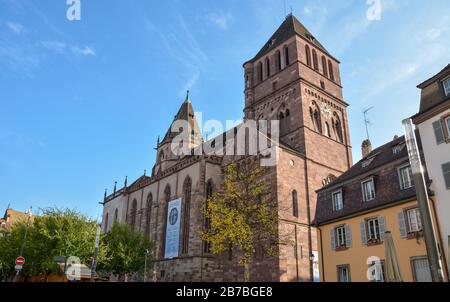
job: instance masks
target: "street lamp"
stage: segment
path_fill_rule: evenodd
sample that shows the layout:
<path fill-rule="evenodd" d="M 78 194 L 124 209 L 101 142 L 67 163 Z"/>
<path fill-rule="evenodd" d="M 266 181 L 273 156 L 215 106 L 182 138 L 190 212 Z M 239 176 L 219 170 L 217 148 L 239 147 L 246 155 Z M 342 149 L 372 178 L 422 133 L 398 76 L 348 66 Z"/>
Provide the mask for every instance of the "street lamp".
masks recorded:
<path fill-rule="evenodd" d="M 19 257 L 23 257 L 23 255 L 24 247 L 27 236 L 29 223 L 32 217 L 32 207 L 31 207 L 24 213 L 28 216 L 27 221 L 27 223 L 25 229 L 25 231 L 21 246 L 20 250 Z M 20 273 L 21 269 L 17 269 L 16 272 L 16 276 L 17 280 Z"/>
<path fill-rule="evenodd" d="M 147 268 L 147 259 L 148 255 L 150 252 L 147 248 L 145 251 L 145 259 L 144 274 L 144 282 L 146 282 Z"/>

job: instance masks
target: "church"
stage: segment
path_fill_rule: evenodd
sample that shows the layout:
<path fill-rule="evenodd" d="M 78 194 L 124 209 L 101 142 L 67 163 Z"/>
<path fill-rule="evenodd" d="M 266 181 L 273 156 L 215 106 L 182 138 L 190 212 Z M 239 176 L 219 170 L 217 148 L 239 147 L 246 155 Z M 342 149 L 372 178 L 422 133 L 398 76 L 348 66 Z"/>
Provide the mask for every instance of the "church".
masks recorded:
<path fill-rule="evenodd" d="M 244 64 L 244 120 L 266 121 L 279 121 L 279 141 L 276 145 L 277 164 L 269 168 L 265 181 L 270 188 L 279 213 L 279 232 L 289 234 L 292 245 L 280 245 L 277 257 L 256 256 L 250 267 L 250 281 L 273 281 L 310 282 L 318 279 L 316 267 L 318 262 L 316 232 L 312 224 L 316 210 L 316 191 L 353 166 L 347 114 L 348 105 L 343 99 L 339 62 L 291 13 L 284 21 L 256 55 Z M 158 142 L 155 162 L 151 175 L 144 175 L 129 185 L 126 179 L 123 187 L 104 197 L 102 231 L 108 232 L 115 221 L 126 223 L 155 242 L 154 261 L 152 280 L 159 282 L 183 281 L 188 282 L 230 282 L 243 280 L 243 268 L 231 253 L 224 255 L 211 255 L 210 246 L 201 239 L 202 232 L 207 225 L 202 213 L 202 202 L 221 187 L 223 168 L 231 162 L 241 160 L 243 156 L 229 155 L 227 151 L 222 155 L 195 152 L 182 156 L 175 154 L 171 147 L 177 134 L 171 131 L 173 123 L 179 120 L 185 121 L 189 129 L 189 146 L 193 150 L 202 144 L 214 144 L 220 141 L 226 149 L 237 144 L 228 142 L 228 132 L 204 143 L 194 111 L 193 102 L 188 95 L 163 139 Z M 171 214 L 179 212 L 179 221 Z"/>

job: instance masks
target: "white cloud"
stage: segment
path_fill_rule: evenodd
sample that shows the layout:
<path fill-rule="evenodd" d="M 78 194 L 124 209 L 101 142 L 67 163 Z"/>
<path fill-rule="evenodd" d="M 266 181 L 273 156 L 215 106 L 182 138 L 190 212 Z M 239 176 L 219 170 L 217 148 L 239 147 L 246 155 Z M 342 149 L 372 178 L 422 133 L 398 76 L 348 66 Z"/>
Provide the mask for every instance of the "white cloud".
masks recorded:
<path fill-rule="evenodd" d="M 43 41 L 42 40 L 41 45 L 49 50 L 50 50 L 59 54 L 64 54 L 68 52 L 69 51 L 73 54 L 79 56 L 96 56 L 96 53 L 94 49 L 90 47 L 86 46 L 82 47 L 75 45 L 68 45 L 64 42 L 60 41 Z"/>
<path fill-rule="evenodd" d="M 72 46 L 71 49 L 73 53 L 77 55 L 88 56 L 96 56 L 96 54 L 95 50 L 87 46 L 86 46 L 83 48 L 81 48 L 77 46 Z"/>
<path fill-rule="evenodd" d="M 23 25 L 19 23 L 13 22 L 7 22 L 6 25 L 8 28 L 16 34 L 19 35 L 24 32 L 25 29 Z"/>
<path fill-rule="evenodd" d="M 188 90 L 192 90 L 192 88 L 197 82 L 200 76 L 200 71 L 199 73 L 198 71 L 193 74 L 192 75 L 185 84 L 183 89 L 181 93 L 183 94 Z"/>
<path fill-rule="evenodd" d="M 64 53 L 67 47 L 66 43 L 58 41 L 43 41 L 42 40 L 41 45 L 47 49 L 61 54 Z"/>
<path fill-rule="evenodd" d="M 224 30 L 228 29 L 229 25 L 233 20 L 233 16 L 229 13 L 211 13 L 207 15 L 207 18 L 209 22 L 215 25 L 221 29 Z"/>
<path fill-rule="evenodd" d="M 436 28 L 430 28 L 426 33 L 426 37 L 430 40 L 435 40 L 441 36 L 441 30 Z"/>
<path fill-rule="evenodd" d="M 186 71 L 188 78 L 183 81 L 181 85 L 182 88 L 181 95 L 185 94 L 186 90 L 190 90 L 198 81 L 205 68 L 208 58 L 202 49 L 194 34 L 181 15 L 178 18 L 178 23 L 174 23 L 177 28 L 159 28 L 146 17 L 142 18 L 147 30 L 158 36 L 162 43 L 159 43 L 172 58 L 180 63 Z"/>

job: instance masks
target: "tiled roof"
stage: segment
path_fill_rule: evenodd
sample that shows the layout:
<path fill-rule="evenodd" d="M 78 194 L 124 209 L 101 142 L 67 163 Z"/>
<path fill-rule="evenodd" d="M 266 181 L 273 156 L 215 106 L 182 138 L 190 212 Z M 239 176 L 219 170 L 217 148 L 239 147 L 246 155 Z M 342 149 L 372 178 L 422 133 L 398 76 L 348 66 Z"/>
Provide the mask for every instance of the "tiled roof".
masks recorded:
<path fill-rule="evenodd" d="M 402 136 L 372 151 L 368 156 L 357 163 L 346 172 L 328 185 L 318 190 L 317 205 L 316 210 L 315 223 L 320 225 L 327 221 L 338 220 L 347 216 L 384 206 L 404 200 L 409 200 L 415 198 L 416 194 L 414 187 L 405 190 L 401 190 L 398 174 L 398 167 L 409 162 L 408 152 L 405 143 L 405 137 Z M 361 181 L 373 176 L 375 181 L 376 195 L 375 201 L 363 202 L 361 185 Z M 342 188 L 344 200 L 344 209 L 340 211 L 334 212 L 332 206 L 332 193 Z M 398 153 L 393 153 L 393 147 L 404 146 Z M 422 150 L 419 134 L 416 130 L 419 149 Z M 366 167 L 362 166 L 367 159 L 370 164 Z"/>
<path fill-rule="evenodd" d="M 268 41 L 263 47 L 251 61 L 255 61 L 262 57 L 271 51 L 271 50 L 276 48 L 289 39 L 294 36 L 298 35 L 306 39 L 319 49 L 332 57 L 322 44 L 313 36 L 310 32 L 296 17 L 291 14 L 285 20 Z"/>

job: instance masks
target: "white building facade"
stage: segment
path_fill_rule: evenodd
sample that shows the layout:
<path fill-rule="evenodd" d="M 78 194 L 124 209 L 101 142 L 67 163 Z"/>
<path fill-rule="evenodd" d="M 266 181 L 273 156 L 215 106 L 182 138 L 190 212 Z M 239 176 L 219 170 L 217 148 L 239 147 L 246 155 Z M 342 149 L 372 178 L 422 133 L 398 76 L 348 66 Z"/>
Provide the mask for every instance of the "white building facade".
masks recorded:
<path fill-rule="evenodd" d="M 430 188 L 434 195 L 435 205 L 435 209 L 438 219 L 439 232 L 444 246 L 441 249 L 448 263 L 450 256 L 449 252 L 450 240 L 450 64 L 436 75 L 426 81 L 418 86 L 421 90 L 420 112 L 412 118 L 420 133 L 427 169 L 431 183 Z"/>

